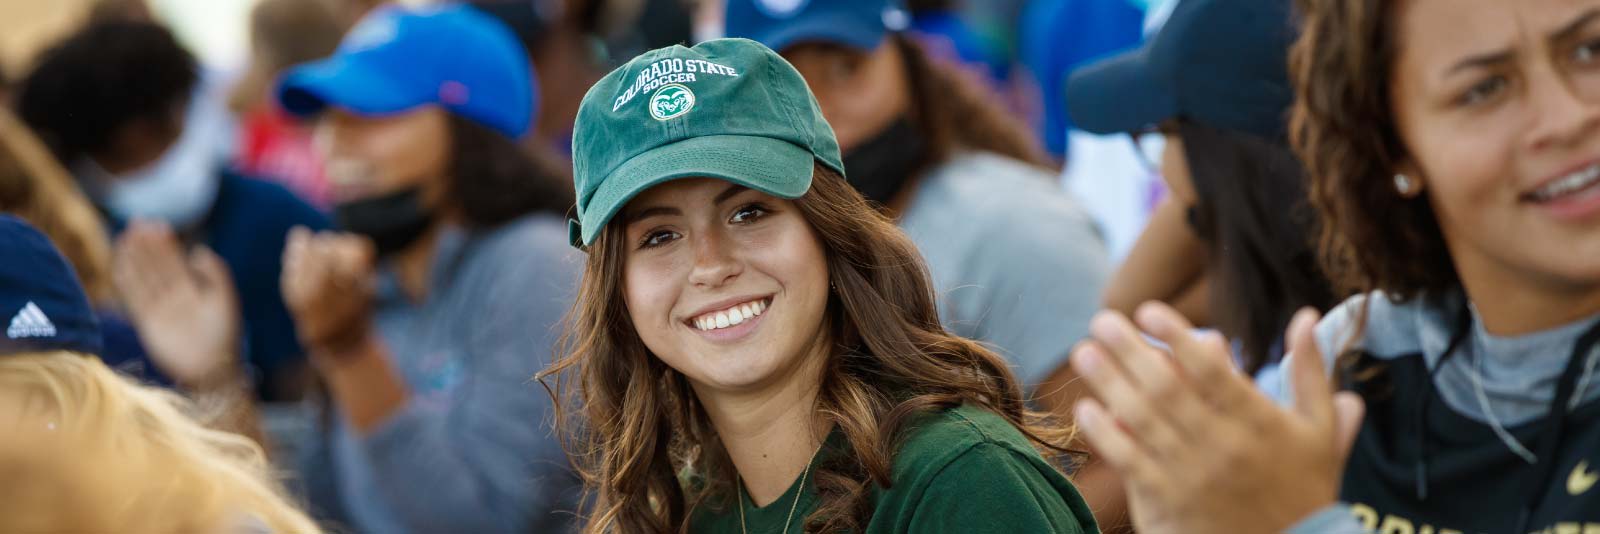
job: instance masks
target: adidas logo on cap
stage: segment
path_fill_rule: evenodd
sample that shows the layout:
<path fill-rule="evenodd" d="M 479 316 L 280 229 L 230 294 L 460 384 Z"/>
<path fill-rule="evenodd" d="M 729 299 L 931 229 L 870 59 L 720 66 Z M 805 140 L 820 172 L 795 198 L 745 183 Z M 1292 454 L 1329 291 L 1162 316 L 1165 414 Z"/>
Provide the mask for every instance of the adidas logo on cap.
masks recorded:
<path fill-rule="evenodd" d="M 6 331 L 7 337 L 13 339 L 41 337 L 54 337 L 57 332 L 55 326 L 50 320 L 34 302 L 29 301 L 12 319 Z"/>

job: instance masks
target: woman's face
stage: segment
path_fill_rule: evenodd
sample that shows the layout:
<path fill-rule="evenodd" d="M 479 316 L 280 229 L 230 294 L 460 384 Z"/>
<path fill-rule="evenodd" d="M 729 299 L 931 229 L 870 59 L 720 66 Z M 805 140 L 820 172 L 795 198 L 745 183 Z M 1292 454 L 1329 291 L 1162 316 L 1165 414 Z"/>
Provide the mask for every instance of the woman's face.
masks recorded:
<path fill-rule="evenodd" d="M 314 138 L 316 147 L 323 157 L 335 202 L 345 202 L 384 195 L 415 187 L 421 187 L 424 202 L 433 206 L 442 197 L 450 150 L 448 114 L 437 107 L 428 106 L 400 114 L 382 117 L 364 117 L 336 108 L 329 108 L 317 122 Z"/>
<path fill-rule="evenodd" d="M 1397 5 L 1398 46 L 1390 98 L 1401 137 L 1411 159 L 1397 171 L 1422 182 L 1457 267 L 1467 286 L 1530 280 L 1543 287 L 1559 289 L 1594 286 L 1600 278 L 1600 192 L 1600 0 L 1410 0 Z"/>
<path fill-rule="evenodd" d="M 715 178 L 675 180 L 652 188 L 627 204 L 614 223 L 625 225 L 624 294 L 628 312 L 643 342 L 656 357 L 688 378 L 699 391 L 709 390 L 734 392 L 762 390 L 790 379 L 808 358 L 821 358 L 826 345 L 823 322 L 829 291 L 828 269 L 819 239 L 793 203 Z"/>
<path fill-rule="evenodd" d="M 801 44 L 785 49 L 782 54 L 804 78 L 817 99 L 824 117 L 833 128 L 842 152 L 849 152 L 888 128 L 897 119 L 908 112 L 910 105 L 910 89 L 899 48 L 886 41 L 872 51 L 859 51 L 835 45 Z"/>

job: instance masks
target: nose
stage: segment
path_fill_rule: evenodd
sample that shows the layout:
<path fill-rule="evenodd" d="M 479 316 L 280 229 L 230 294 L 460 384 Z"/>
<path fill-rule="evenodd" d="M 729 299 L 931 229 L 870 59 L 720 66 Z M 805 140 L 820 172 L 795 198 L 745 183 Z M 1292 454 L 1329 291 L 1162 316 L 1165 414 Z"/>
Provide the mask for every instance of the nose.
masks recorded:
<path fill-rule="evenodd" d="M 1554 67 L 1546 67 L 1529 78 L 1529 100 L 1534 113 L 1534 124 L 1529 137 L 1530 148 L 1537 150 L 1577 146 L 1589 140 L 1600 126 L 1600 107 L 1594 100 L 1594 95 L 1585 94 L 1569 76 L 1563 76 Z"/>
<path fill-rule="evenodd" d="M 735 246 L 724 233 L 713 230 L 708 232 L 699 232 L 691 238 L 694 260 L 689 280 L 694 286 L 705 288 L 715 288 L 723 286 L 742 273 L 743 265 L 735 252 Z"/>

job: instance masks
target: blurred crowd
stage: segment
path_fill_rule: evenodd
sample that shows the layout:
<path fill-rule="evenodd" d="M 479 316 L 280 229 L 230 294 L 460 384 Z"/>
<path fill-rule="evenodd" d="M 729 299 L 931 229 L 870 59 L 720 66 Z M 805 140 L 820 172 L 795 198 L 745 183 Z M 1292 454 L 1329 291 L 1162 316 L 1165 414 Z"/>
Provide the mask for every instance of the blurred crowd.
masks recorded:
<path fill-rule="evenodd" d="M 1299 534 L 1600 533 L 1600 178 L 1600 0 L 475 0 L 469 1 L 253 0 L 244 65 L 212 65 L 146 0 L 97 0 L 70 29 L 0 76 L 0 491 L 0 532 L 535 532 L 1292 533 Z"/>

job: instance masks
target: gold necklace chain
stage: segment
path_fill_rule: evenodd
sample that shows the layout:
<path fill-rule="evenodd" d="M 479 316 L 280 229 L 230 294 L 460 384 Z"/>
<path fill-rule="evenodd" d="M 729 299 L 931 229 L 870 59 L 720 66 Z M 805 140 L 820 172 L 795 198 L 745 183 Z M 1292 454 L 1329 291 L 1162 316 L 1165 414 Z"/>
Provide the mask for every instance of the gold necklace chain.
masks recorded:
<path fill-rule="evenodd" d="M 812 458 L 803 470 L 796 491 L 796 495 L 791 505 L 791 508 L 785 521 L 782 533 L 786 534 L 798 505 L 801 496 L 804 492 L 804 486 L 806 478 L 811 467 L 815 460 L 815 453 Z M 736 477 L 736 490 L 738 493 L 738 504 L 740 515 L 741 534 L 748 534 L 745 519 L 745 513 L 743 504 L 744 498 L 742 491 L 742 477 Z"/>

